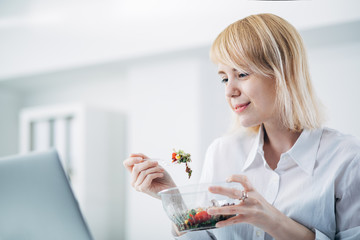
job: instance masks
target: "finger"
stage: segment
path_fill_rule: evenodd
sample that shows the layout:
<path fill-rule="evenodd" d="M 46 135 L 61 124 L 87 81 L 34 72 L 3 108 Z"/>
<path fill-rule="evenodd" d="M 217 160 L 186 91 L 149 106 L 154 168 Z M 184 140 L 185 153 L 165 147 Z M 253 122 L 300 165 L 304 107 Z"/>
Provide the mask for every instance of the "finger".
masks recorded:
<path fill-rule="evenodd" d="M 149 157 L 141 153 L 132 153 L 131 152 L 130 157 L 142 157 L 144 159 L 148 159 Z"/>
<path fill-rule="evenodd" d="M 158 166 L 158 162 L 156 161 L 146 161 L 139 163 L 134 165 L 134 166 L 131 173 L 131 184 L 133 187 L 140 173 L 145 170 L 150 168 Z"/>
<path fill-rule="evenodd" d="M 145 170 L 141 171 L 137 178 L 135 183 L 133 184 L 136 186 L 138 186 L 142 184 L 147 175 L 154 173 L 163 173 L 164 171 L 164 170 L 159 164 L 158 166 L 149 168 Z"/>
<path fill-rule="evenodd" d="M 140 191 L 142 192 L 147 190 L 151 184 L 154 179 L 163 177 L 165 175 L 162 173 L 150 173 L 152 174 L 148 174 L 141 185 L 136 186 L 135 190 Z"/>
<path fill-rule="evenodd" d="M 247 208 L 253 205 L 250 201 L 252 201 L 253 200 L 249 200 L 249 201 L 245 203 L 243 202 L 238 203 L 240 204 L 235 205 L 219 207 L 212 207 L 207 210 L 207 213 L 210 215 L 227 215 L 242 214 L 247 213 L 249 208 Z"/>
<path fill-rule="evenodd" d="M 234 199 L 240 199 L 242 196 L 242 191 L 238 189 L 225 187 L 219 186 L 210 186 L 208 189 L 211 193 L 224 195 Z"/>
<path fill-rule="evenodd" d="M 227 182 L 237 182 L 241 184 L 244 188 L 245 191 L 250 192 L 248 191 L 253 191 L 254 189 L 249 180 L 248 181 L 248 177 L 244 175 L 234 175 L 230 176 L 227 180 Z"/>
<path fill-rule="evenodd" d="M 145 160 L 141 157 L 131 157 L 123 161 L 123 164 L 128 171 L 131 172 L 132 172 L 134 165 L 140 163 L 144 161 Z"/>
<path fill-rule="evenodd" d="M 218 221 L 220 222 L 216 223 L 216 227 L 219 228 L 231 225 L 238 223 L 244 222 L 243 215 L 239 214 L 240 215 L 235 216 L 223 221 Z"/>
<path fill-rule="evenodd" d="M 124 161 L 123 160 L 123 164 L 128 171 L 132 172 L 133 165 L 144 161 L 144 159 L 148 159 L 149 158 L 145 155 L 141 153 L 131 153 L 129 157 L 129 158 Z"/>
<path fill-rule="evenodd" d="M 207 210 L 208 214 L 213 215 L 233 215 L 237 214 L 242 211 L 241 210 L 238 205 L 233 205 L 235 206 L 218 207 L 210 208 Z"/>

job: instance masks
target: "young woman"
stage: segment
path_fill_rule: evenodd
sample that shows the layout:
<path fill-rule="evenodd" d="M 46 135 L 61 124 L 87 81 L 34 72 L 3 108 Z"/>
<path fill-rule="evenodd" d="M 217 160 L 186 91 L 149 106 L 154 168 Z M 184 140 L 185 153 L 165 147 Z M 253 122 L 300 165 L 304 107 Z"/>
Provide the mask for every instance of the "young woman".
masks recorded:
<path fill-rule="evenodd" d="M 236 216 L 216 224 L 218 229 L 180 234 L 175 231 L 179 239 L 304 239 L 360 239 L 360 142 L 355 138 L 321 126 L 322 120 L 321 111 L 310 80 L 305 50 L 300 35 L 293 26 L 280 17 L 270 14 L 251 15 L 232 24 L 217 37 L 211 48 L 211 58 L 218 66 L 219 74 L 225 86 L 225 95 L 230 107 L 236 115 L 236 122 L 241 130 L 215 140 L 208 149 L 202 171 L 201 182 L 216 182 L 225 180 L 242 183 L 244 192 L 218 187 L 211 187 L 208 191 L 244 200 L 238 205 L 208 209 L 210 215 L 225 214 L 236 214 Z M 176 186 L 169 175 L 160 165 L 141 154 L 133 154 L 123 162 L 125 166 L 132 174 L 132 187 L 155 197 L 160 190 Z"/>

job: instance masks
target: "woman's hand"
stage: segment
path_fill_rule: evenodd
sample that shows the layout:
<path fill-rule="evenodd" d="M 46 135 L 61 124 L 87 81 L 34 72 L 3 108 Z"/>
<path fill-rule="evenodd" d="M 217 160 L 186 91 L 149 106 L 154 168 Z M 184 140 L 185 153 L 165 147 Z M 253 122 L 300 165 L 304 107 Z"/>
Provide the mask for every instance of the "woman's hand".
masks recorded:
<path fill-rule="evenodd" d="M 222 227 L 238 223 L 248 223 L 262 229 L 276 239 L 315 239 L 315 236 L 313 232 L 304 226 L 296 222 L 285 215 L 270 204 L 254 189 L 246 176 L 242 175 L 233 175 L 226 181 L 231 182 L 239 182 L 244 188 L 244 190 L 247 194 L 247 198 L 242 201 L 237 205 L 227 206 L 207 209 L 210 215 L 232 215 L 236 214 L 236 216 L 217 223 L 215 227 Z M 208 189 L 213 193 L 225 195 L 234 199 L 241 199 L 243 196 L 243 191 L 219 186 L 213 186 Z"/>
<path fill-rule="evenodd" d="M 164 169 L 163 167 L 159 165 L 157 161 L 146 160 L 150 158 L 140 153 L 138 154 L 130 154 L 129 158 L 124 161 L 123 163 L 125 167 L 131 174 L 131 183 L 132 187 L 138 191 L 143 192 L 155 198 L 159 198 L 157 193 L 167 188 L 176 187 L 175 183 L 170 176 Z"/>

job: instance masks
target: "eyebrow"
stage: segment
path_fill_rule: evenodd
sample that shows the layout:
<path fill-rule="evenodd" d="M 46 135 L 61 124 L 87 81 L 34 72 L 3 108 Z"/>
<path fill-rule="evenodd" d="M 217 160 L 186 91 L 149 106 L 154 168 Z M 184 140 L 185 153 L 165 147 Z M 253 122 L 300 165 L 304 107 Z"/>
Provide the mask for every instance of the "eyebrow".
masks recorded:
<path fill-rule="evenodd" d="M 222 71 L 218 71 L 219 76 L 221 74 L 227 74 L 225 72 L 221 70 Z M 234 68 L 232 70 L 233 72 L 237 72 L 238 70 Z"/>

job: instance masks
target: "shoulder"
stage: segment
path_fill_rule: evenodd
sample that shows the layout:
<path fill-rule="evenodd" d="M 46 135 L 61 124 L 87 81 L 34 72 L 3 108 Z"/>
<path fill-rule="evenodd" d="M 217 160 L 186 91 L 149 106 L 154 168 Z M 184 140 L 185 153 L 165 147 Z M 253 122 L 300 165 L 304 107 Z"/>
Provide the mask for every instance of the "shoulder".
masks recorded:
<path fill-rule="evenodd" d="M 329 128 L 324 128 L 323 131 L 320 147 L 320 153 L 324 159 L 324 163 L 328 169 L 332 169 L 334 170 L 337 181 L 344 182 L 344 186 L 355 180 L 359 181 L 360 177 L 353 177 L 360 174 L 360 168 L 358 167 L 360 164 L 360 142 L 359 138 L 349 134 L 345 134 L 337 130 Z M 353 172 L 357 172 L 356 174 Z"/>
<path fill-rule="evenodd" d="M 208 149 L 208 150 L 217 151 L 228 151 L 232 149 L 242 150 L 246 152 L 246 151 L 250 149 L 253 144 L 256 137 L 256 134 L 244 130 L 240 130 L 235 132 L 229 133 L 221 137 L 215 139 L 210 145 Z"/>
<path fill-rule="evenodd" d="M 340 152 L 343 154 L 348 155 L 350 154 L 355 156 L 356 155 L 360 152 L 360 140 L 359 138 L 352 135 L 343 133 L 337 130 L 326 127 L 324 129 L 323 127 L 323 132 L 321 141 L 324 146 L 329 150 L 332 151 L 337 150 L 335 151 Z"/>
<path fill-rule="evenodd" d="M 244 163 L 255 139 L 256 134 L 250 134 L 246 132 L 235 132 L 215 139 L 210 145 L 207 150 L 203 166 L 200 182 L 213 182 L 222 181 L 231 175 L 234 174 L 234 170 L 240 169 Z"/>

